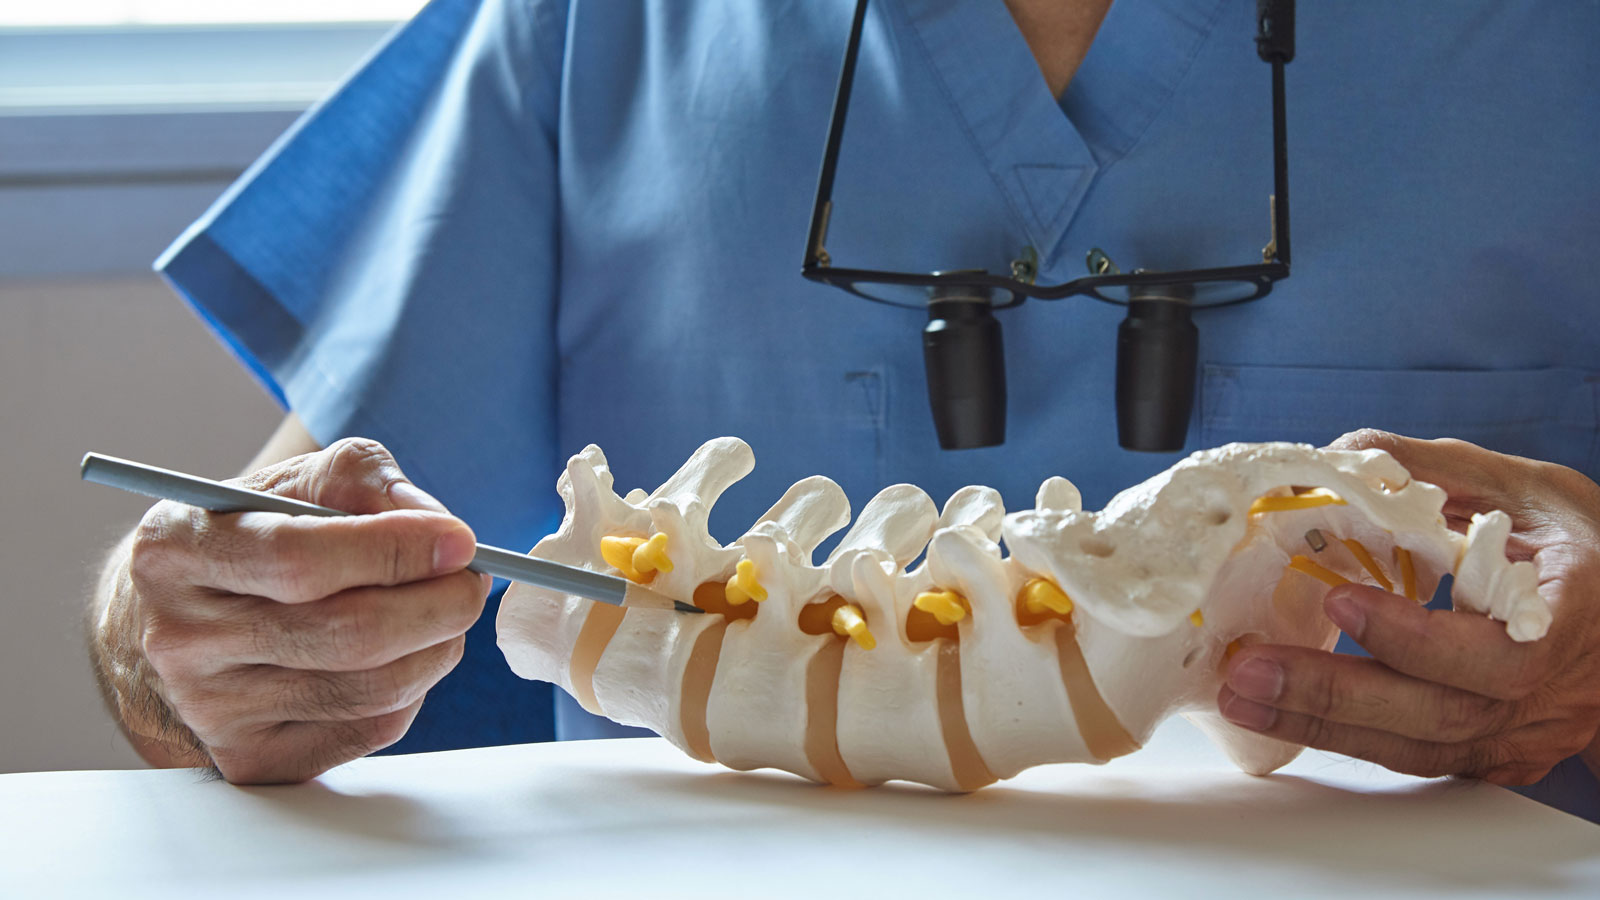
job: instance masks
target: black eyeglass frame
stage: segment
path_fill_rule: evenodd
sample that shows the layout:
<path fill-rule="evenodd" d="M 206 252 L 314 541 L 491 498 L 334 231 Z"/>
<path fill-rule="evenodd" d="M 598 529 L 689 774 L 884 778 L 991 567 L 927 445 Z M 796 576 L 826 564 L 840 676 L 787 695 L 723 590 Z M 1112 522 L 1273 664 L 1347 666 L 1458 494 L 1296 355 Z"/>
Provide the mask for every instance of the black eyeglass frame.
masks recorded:
<path fill-rule="evenodd" d="M 809 229 L 802 274 L 808 280 L 831 285 L 874 302 L 889 303 L 857 288 L 862 284 L 881 284 L 931 288 L 979 288 L 1009 293 L 1010 300 L 993 303 L 994 310 L 1017 306 L 1030 297 L 1047 301 L 1082 295 L 1115 305 L 1127 305 L 1128 301 L 1102 293 L 1102 289 L 1231 282 L 1252 285 L 1253 293 L 1210 304 L 1194 303 L 1196 307 L 1216 308 L 1254 301 L 1266 296 L 1277 281 L 1290 275 L 1290 244 L 1284 67 L 1294 57 L 1293 0 L 1257 0 L 1257 53 L 1271 67 L 1274 189 L 1269 202 L 1271 239 L 1262 252 L 1263 263 L 1176 271 L 1149 271 L 1140 269 L 1092 274 L 1055 285 L 1038 285 L 1025 264 L 1013 263 L 1012 278 L 983 271 L 916 273 L 834 267 L 824 243 L 833 209 L 832 192 L 868 0 L 858 0 L 838 83 Z M 1093 266 L 1097 255 L 1108 264 L 1109 260 L 1097 248 L 1088 254 Z"/>

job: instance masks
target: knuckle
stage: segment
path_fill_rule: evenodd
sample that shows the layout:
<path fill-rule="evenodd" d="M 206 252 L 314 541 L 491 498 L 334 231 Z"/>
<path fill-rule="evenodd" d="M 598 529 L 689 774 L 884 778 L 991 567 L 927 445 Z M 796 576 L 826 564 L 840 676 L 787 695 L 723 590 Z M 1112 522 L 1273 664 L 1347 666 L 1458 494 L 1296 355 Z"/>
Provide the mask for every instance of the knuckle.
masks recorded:
<path fill-rule="evenodd" d="M 136 589 L 142 594 L 148 594 L 169 580 L 173 571 L 172 548 L 165 546 L 158 542 L 147 542 L 136 538 L 130 552 L 128 575 Z"/>
<path fill-rule="evenodd" d="M 193 552 L 197 558 L 205 561 L 208 570 L 213 570 L 227 577 L 234 577 L 246 571 L 253 561 L 261 554 L 261 532 L 254 530 L 241 530 L 235 521 L 234 527 L 224 527 L 207 515 L 205 519 L 197 517 L 190 523 Z"/>
<path fill-rule="evenodd" d="M 1390 730 L 1399 724 L 1400 711 L 1384 692 L 1366 688 L 1353 671 L 1307 667 L 1308 671 L 1299 677 L 1306 679 L 1302 702 L 1305 712 L 1316 719 Z"/>
<path fill-rule="evenodd" d="M 410 561 L 413 557 L 411 542 L 402 534 L 386 532 L 385 562 L 388 584 L 402 584 L 409 580 L 412 572 Z"/>
<path fill-rule="evenodd" d="M 406 707 L 413 701 L 410 684 L 395 672 L 392 666 L 368 672 L 354 673 L 342 679 L 336 705 L 330 705 L 329 712 L 341 718 L 369 719 L 383 716 Z"/>
<path fill-rule="evenodd" d="M 461 635 L 446 642 L 445 667 L 446 672 L 454 668 L 464 657 L 466 642 L 465 636 Z"/>
<path fill-rule="evenodd" d="M 1545 481 L 1552 487 L 1559 489 L 1568 494 L 1577 493 L 1593 483 L 1589 478 L 1571 467 L 1556 462 L 1528 459 L 1527 463 L 1536 476 Z"/>
<path fill-rule="evenodd" d="M 1528 728 L 1476 742 L 1468 756 L 1468 774 L 1503 785 L 1528 785 L 1543 779 L 1563 760 L 1581 753 L 1594 736 L 1585 725 L 1575 721 L 1562 721 Z"/>
<path fill-rule="evenodd" d="M 1334 717 L 1349 705 L 1347 693 L 1336 678 L 1325 672 L 1319 672 L 1313 677 L 1308 693 L 1308 712 L 1320 719 Z"/>
<path fill-rule="evenodd" d="M 395 743 L 406 733 L 411 721 L 411 711 L 409 706 L 395 711 L 372 717 L 357 719 L 339 723 L 333 734 L 333 744 L 326 768 L 344 761 L 373 753 Z"/>
<path fill-rule="evenodd" d="M 1482 452 L 1484 448 L 1470 442 L 1456 438 L 1446 437 L 1434 439 L 1432 443 L 1441 448 L 1454 454 L 1464 454 L 1478 452 Z"/>
<path fill-rule="evenodd" d="M 372 561 L 370 571 L 376 583 L 392 586 L 427 580 L 435 577 L 434 550 L 437 539 L 452 527 L 448 518 L 432 513 L 413 511 L 393 511 L 367 519 L 354 526 L 360 529 L 362 545 Z"/>
<path fill-rule="evenodd" d="M 1370 760 L 1394 769 L 1402 773 L 1425 777 L 1437 777 L 1456 773 L 1443 752 L 1424 745 L 1416 745 L 1406 749 L 1394 764 L 1382 759 L 1374 758 Z"/>
<path fill-rule="evenodd" d="M 412 701 L 407 695 L 407 685 L 386 668 L 373 671 L 336 674 L 332 673 L 314 673 L 308 703 L 315 717 L 321 719 L 344 720 L 361 720 L 385 715 L 408 705 Z"/>
<path fill-rule="evenodd" d="M 1540 462 L 1545 501 L 1550 510 L 1564 510 L 1569 514 L 1562 517 L 1563 526 L 1579 535 L 1591 546 L 1600 541 L 1600 519 L 1594 511 L 1600 509 L 1600 484 L 1585 473 L 1567 466 L 1554 463 Z"/>
<path fill-rule="evenodd" d="M 219 771 L 229 783 L 246 785 L 292 783 L 307 780 L 332 766 L 313 769 L 315 763 L 307 759 L 308 754 L 304 748 L 286 747 L 283 742 L 257 735 L 249 739 L 230 742 L 227 747 L 212 747 L 212 756 Z"/>
<path fill-rule="evenodd" d="M 237 697 L 221 694 L 195 685 L 173 684 L 169 688 L 167 700 L 182 721 L 198 736 L 216 736 L 235 723 L 238 718 L 239 701 Z"/>
<path fill-rule="evenodd" d="M 140 648 L 145 658 L 163 679 L 173 679 L 185 671 L 193 658 L 205 655 L 203 628 L 183 621 L 160 610 L 150 610 L 146 615 L 144 626 L 140 635 Z"/>
<path fill-rule="evenodd" d="M 408 677 L 394 665 L 376 671 L 366 678 L 366 682 L 363 709 L 367 718 L 385 715 L 404 709 L 416 700 L 419 686 L 416 679 Z"/>
<path fill-rule="evenodd" d="M 383 504 L 375 504 L 375 499 L 383 494 L 387 482 L 398 475 L 398 469 L 386 448 L 378 442 L 367 438 L 353 437 L 339 440 L 310 457 L 296 475 L 295 492 L 313 502 L 355 513 L 376 512 Z"/>
<path fill-rule="evenodd" d="M 1391 452 L 1399 446 L 1400 438 L 1393 433 L 1373 428 L 1361 428 L 1346 434 L 1335 440 L 1331 446 L 1338 449 L 1358 450 L 1373 449 L 1381 449 Z"/>
<path fill-rule="evenodd" d="M 1511 675 L 1505 682 L 1501 690 L 1504 699 L 1515 700 L 1527 699 L 1543 689 L 1548 681 L 1547 664 L 1544 655 L 1526 655 L 1514 668 Z"/>
<path fill-rule="evenodd" d="M 230 750 L 218 750 L 212 754 L 221 775 L 229 784 L 240 785 L 250 785 L 270 783 L 274 780 L 271 775 L 272 770 L 260 760 L 242 755 L 236 755 Z"/>
<path fill-rule="evenodd" d="M 153 585 L 169 579 L 179 570 L 180 560 L 187 549 L 184 537 L 192 521 L 192 515 L 186 515 L 178 504 L 162 500 L 148 510 L 135 529 L 130 551 L 129 574 L 136 586 Z M 190 514 L 202 512 L 192 509 Z"/>
<path fill-rule="evenodd" d="M 326 450 L 328 475 L 336 479 L 351 478 L 359 479 L 378 473 L 392 463 L 392 457 L 381 442 L 361 437 L 349 437 L 337 441 Z"/>
<path fill-rule="evenodd" d="M 1434 740 L 1450 743 L 1465 741 L 1496 731 L 1506 721 L 1507 711 L 1503 703 L 1492 698 L 1463 693 L 1449 695 L 1442 701 Z"/>
<path fill-rule="evenodd" d="M 1309 716 L 1292 716 L 1289 724 L 1296 733 L 1293 738 L 1296 742 L 1321 749 L 1334 749 L 1330 743 L 1336 733 L 1333 724 L 1325 719 Z M 1280 716 L 1280 722 L 1285 717 Z"/>
<path fill-rule="evenodd" d="M 465 638 L 461 636 L 447 640 L 428 649 L 419 659 L 419 663 L 407 688 L 407 704 L 421 697 L 454 669 L 464 656 Z"/>
<path fill-rule="evenodd" d="M 193 547 L 194 551 L 203 555 L 235 551 L 239 545 L 238 536 L 228 529 L 220 528 L 217 521 L 210 512 L 194 507 L 185 507 L 172 515 L 169 520 L 172 531 L 172 539 L 180 540 Z"/>
<path fill-rule="evenodd" d="M 402 738 L 408 729 L 411 721 L 410 709 L 409 705 L 404 708 L 379 716 L 363 720 L 365 725 L 363 739 L 359 745 L 365 755 L 390 746 Z"/>
<path fill-rule="evenodd" d="M 1356 738 L 1351 746 L 1339 750 L 1347 755 L 1380 765 L 1400 773 L 1428 777 L 1451 774 L 1452 768 L 1446 761 L 1441 745 L 1422 741 L 1382 736 L 1376 733 L 1363 733 Z"/>
<path fill-rule="evenodd" d="M 1544 778 L 1548 773 L 1550 769 L 1524 765 L 1510 765 L 1497 767 L 1483 774 L 1483 779 L 1498 785 L 1505 786 L 1528 786 L 1536 783 Z"/>
<path fill-rule="evenodd" d="M 297 679 L 284 687 L 281 702 L 282 715 L 287 719 L 321 720 L 347 718 L 352 705 L 350 695 L 343 682 L 333 673 L 318 671 L 308 671 L 300 674 Z"/>
<path fill-rule="evenodd" d="M 297 495 L 297 487 L 301 485 L 310 461 L 316 454 L 312 453 L 292 457 L 267 465 L 224 483 L 233 484 L 254 490 L 292 496 Z"/>
<path fill-rule="evenodd" d="M 243 655 L 250 659 L 276 665 L 300 664 L 315 651 L 322 628 L 318 611 L 310 606 L 284 605 L 271 600 L 264 600 L 260 603 L 266 608 L 251 610 L 232 626 L 233 636 Z"/>
<path fill-rule="evenodd" d="M 1467 745 L 1463 770 L 1459 773 L 1478 777 L 1482 777 L 1495 770 L 1515 765 L 1517 757 L 1516 749 L 1504 737 L 1490 736 L 1472 742 Z"/>
<path fill-rule="evenodd" d="M 343 669 L 362 670 L 373 668 L 385 661 L 383 657 L 388 641 L 383 617 L 364 594 L 359 594 L 336 606 L 323 623 L 324 633 L 331 663 Z"/>
<path fill-rule="evenodd" d="M 257 580 L 269 591 L 274 599 L 290 602 L 305 602 L 322 597 L 320 580 L 317 576 L 322 562 L 316 556 L 297 523 L 285 522 L 264 531 L 259 544 L 249 556 Z"/>

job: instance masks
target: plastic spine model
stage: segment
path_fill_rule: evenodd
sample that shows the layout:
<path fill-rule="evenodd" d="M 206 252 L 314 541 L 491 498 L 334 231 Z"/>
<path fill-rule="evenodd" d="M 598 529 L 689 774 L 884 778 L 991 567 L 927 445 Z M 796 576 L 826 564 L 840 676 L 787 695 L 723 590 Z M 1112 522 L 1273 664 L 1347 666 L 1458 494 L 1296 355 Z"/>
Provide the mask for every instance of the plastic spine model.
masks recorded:
<path fill-rule="evenodd" d="M 724 547 L 707 532 L 708 511 L 724 491 L 754 468 L 753 452 L 742 440 L 709 441 L 657 491 L 617 496 L 603 452 L 592 445 L 570 460 L 557 486 L 568 508 L 559 532 L 537 543 L 533 555 L 627 577 L 660 595 L 696 604 L 704 616 L 633 603 L 623 609 L 516 584 L 506 593 L 497 622 L 499 644 L 517 675 L 556 683 L 593 712 L 654 730 L 696 759 L 740 769 L 776 767 L 819 782 L 862 786 L 900 779 L 966 792 L 1046 762 L 1102 762 L 1138 749 L 1167 716 L 1183 712 L 1208 732 L 1243 770 L 1262 775 L 1292 760 L 1300 749 L 1232 726 L 1214 712 L 1224 662 L 1240 645 L 1258 641 L 1330 648 L 1338 635 L 1319 603 L 1329 585 L 1358 580 L 1425 601 L 1448 571 L 1456 605 L 1501 619 L 1515 640 L 1539 639 L 1551 621 L 1530 563 L 1506 560 L 1510 520 L 1500 511 L 1474 517 L 1465 536 L 1446 528 L 1443 490 L 1417 481 L 1383 451 L 1328 451 L 1295 444 L 1234 444 L 1197 454 L 1117 496 L 1099 513 L 1082 511 L 1079 491 L 1064 478 L 1050 477 L 1038 490 L 1036 508 L 1005 515 L 998 492 L 981 486 L 960 489 L 940 510 L 920 488 L 894 484 L 873 498 L 826 560 L 814 561 L 817 545 L 850 522 L 849 502 L 835 482 L 817 475 L 797 483 L 739 539 Z"/>

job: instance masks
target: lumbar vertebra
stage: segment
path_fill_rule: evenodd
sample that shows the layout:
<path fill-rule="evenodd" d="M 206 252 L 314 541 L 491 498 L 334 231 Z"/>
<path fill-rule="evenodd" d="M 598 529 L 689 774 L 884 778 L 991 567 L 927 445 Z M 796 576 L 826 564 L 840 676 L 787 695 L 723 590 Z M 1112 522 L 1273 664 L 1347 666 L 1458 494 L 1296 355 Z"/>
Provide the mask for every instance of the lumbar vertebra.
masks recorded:
<path fill-rule="evenodd" d="M 603 452 L 592 445 L 570 460 L 557 486 L 568 508 L 560 530 L 534 547 L 533 555 L 645 582 L 661 602 L 617 608 L 520 584 L 508 590 L 498 615 L 499 643 L 517 674 L 561 685 L 591 711 L 657 731 L 693 757 L 738 768 L 778 767 L 817 781 L 854 785 L 904 779 L 963 792 L 1049 761 L 1102 762 L 1137 749 L 1165 717 L 1182 712 L 1203 727 L 1246 772 L 1266 773 L 1290 761 L 1301 749 L 1233 726 L 1217 716 L 1214 704 L 1226 659 L 1243 643 L 1266 642 L 1330 648 L 1338 635 L 1318 602 L 1330 585 L 1356 580 L 1425 600 L 1446 571 L 1453 574 L 1456 606 L 1499 618 L 1516 641 L 1542 638 L 1551 620 L 1529 563 L 1506 560 L 1510 520 L 1500 511 L 1478 516 L 1464 536 L 1446 528 L 1442 489 L 1417 481 L 1383 451 L 1332 451 L 1291 444 L 1235 444 L 1199 453 L 1113 499 L 1101 513 L 1084 512 L 1078 490 L 1062 477 L 1041 484 L 1036 508 L 1007 515 L 992 488 L 964 487 L 940 509 L 914 485 L 892 485 L 870 501 L 835 550 L 818 564 L 817 545 L 850 522 L 848 500 L 834 481 L 816 476 L 797 483 L 739 539 L 724 547 L 707 532 L 708 512 L 722 492 L 753 469 L 751 449 L 737 438 L 709 441 L 655 493 L 617 496 Z M 706 616 L 673 612 L 666 599 L 694 603 Z"/>

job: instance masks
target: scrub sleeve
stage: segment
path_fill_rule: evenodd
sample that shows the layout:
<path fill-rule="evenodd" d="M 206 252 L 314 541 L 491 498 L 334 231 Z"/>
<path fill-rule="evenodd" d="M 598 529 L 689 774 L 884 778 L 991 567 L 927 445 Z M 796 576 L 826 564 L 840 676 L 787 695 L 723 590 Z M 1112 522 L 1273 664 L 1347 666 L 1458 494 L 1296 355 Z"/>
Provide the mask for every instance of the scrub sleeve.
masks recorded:
<path fill-rule="evenodd" d="M 474 527 L 481 541 L 522 549 L 553 529 L 562 513 L 547 474 L 557 469 L 552 439 L 557 375 L 554 332 L 558 216 L 554 150 L 565 12 L 559 5 L 512 0 L 435 0 L 376 51 L 337 93 L 309 112 L 161 257 L 156 267 L 321 444 L 357 434 L 384 442 L 413 480 Z M 552 739 L 551 686 L 513 678 L 494 642 L 494 621 L 501 585 L 468 637 L 464 660 L 430 694 L 409 734 L 392 749 L 407 752 Z"/>

